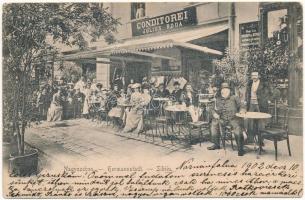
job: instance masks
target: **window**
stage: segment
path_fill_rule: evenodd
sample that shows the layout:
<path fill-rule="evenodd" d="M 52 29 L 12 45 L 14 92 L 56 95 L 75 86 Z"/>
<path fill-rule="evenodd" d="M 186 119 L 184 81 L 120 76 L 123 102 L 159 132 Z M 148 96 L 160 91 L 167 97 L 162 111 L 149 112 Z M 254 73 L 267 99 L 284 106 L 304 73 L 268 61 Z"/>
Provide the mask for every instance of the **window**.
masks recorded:
<path fill-rule="evenodd" d="M 268 15 L 267 20 L 268 18 L 267 24 L 268 38 L 277 37 L 278 37 L 279 40 L 283 34 L 283 39 L 287 40 L 288 35 L 287 35 L 286 31 L 287 33 L 287 9 L 280 9 L 282 10 L 277 10 L 268 12 Z"/>
<path fill-rule="evenodd" d="M 131 3 L 131 20 L 135 19 L 139 19 L 145 17 L 145 3 Z"/>

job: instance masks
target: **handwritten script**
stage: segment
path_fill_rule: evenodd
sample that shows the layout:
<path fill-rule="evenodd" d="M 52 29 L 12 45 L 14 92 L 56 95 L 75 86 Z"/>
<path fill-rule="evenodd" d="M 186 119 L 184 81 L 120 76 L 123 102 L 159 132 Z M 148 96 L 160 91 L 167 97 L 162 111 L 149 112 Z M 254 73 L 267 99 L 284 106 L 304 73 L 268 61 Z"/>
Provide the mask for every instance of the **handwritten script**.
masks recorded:
<path fill-rule="evenodd" d="M 244 197 L 267 196 L 279 197 L 284 196 L 297 197 L 302 195 L 302 166 L 295 163 L 283 164 L 260 162 L 245 162 L 237 165 L 233 161 L 220 159 L 212 162 L 202 161 L 199 162 L 192 158 L 182 162 L 175 167 L 161 166 L 157 166 L 147 169 L 143 167 L 139 166 L 126 167 L 106 166 L 100 169 L 88 168 L 73 168 L 65 167 L 59 172 L 43 171 L 35 176 L 23 178 L 17 177 L 10 177 L 6 187 L 7 196 L 19 198 L 40 197 L 132 197 L 136 198 L 145 197 L 234 197 Z"/>

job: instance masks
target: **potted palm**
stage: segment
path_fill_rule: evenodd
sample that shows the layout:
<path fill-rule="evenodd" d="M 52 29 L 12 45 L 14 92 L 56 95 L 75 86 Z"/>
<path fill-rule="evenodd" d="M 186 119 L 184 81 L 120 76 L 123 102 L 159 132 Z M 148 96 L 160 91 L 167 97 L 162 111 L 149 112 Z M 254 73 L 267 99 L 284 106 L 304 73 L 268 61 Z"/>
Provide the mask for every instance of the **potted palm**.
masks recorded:
<path fill-rule="evenodd" d="M 103 35 L 107 35 L 116 30 L 116 26 L 119 24 L 118 20 L 113 18 L 109 12 L 104 8 L 98 4 L 90 3 L 31 3 L 12 3 L 3 5 L 3 102 L 4 126 L 4 134 L 9 134 L 12 138 L 10 141 L 12 147 L 10 154 L 9 165 L 11 174 L 19 176 L 25 176 L 37 172 L 38 158 L 38 150 L 26 147 L 25 142 L 25 133 L 28 125 L 31 120 L 34 107 L 33 93 L 35 86 L 33 83 L 32 78 L 35 73 L 35 65 L 45 58 L 51 52 L 52 58 L 56 59 L 57 52 L 54 45 L 59 43 L 84 49 L 87 44 L 87 38 L 94 40 Z"/>

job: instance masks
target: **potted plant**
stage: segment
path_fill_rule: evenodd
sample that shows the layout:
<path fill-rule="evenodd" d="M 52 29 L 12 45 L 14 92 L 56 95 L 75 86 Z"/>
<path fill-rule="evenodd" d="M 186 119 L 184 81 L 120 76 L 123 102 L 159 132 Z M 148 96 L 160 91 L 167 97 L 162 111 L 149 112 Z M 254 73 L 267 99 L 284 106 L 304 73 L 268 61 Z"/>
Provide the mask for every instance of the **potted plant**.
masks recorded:
<path fill-rule="evenodd" d="M 115 31 L 118 24 L 118 20 L 113 18 L 105 8 L 93 3 L 26 3 L 12 3 L 3 5 L 3 102 L 4 130 L 6 134 L 10 134 L 12 139 L 10 142 L 12 146 L 10 160 L 10 172 L 15 175 L 20 176 L 25 176 L 37 172 L 38 154 L 38 150 L 25 147 L 25 134 L 27 127 L 33 116 L 32 115 L 35 105 L 35 86 L 32 79 L 35 72 L 35 65 L 43 60 L 51 51 L 53 59 L 56 59 L 57 52 L 54 44 L 61 43 L 65 45 L 78 47 L 83 50 L 88 43 L 86 38 L 94 40 L 101 36 Z"/>
<path fill-rule="evenodd" d="M 235 49 L 231 50 L 228 48 L 226 48 L 224 55 L 225 56 L 220 59 L 215 59 L 213 60 L 213 64 L 216 68 L 216 72 L 222 77 L 223 81 L 225 81 L 229 83 L 234 90 L 235 94 L 239 96 L 240 98 L 244 98 L 246 86 L 248 78 L 248 68 L 247 64 L 243 63 L 240 58 L 240 53 L 239 51 Z"/>

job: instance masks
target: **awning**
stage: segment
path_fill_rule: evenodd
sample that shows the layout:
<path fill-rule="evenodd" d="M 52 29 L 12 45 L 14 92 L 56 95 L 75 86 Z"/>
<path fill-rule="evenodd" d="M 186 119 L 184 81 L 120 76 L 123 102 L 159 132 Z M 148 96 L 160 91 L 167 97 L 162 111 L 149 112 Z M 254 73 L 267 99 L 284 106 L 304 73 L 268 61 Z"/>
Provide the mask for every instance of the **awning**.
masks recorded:
<path fill-rule="evenodd" d="M 82 54 L 77 54 L 65 55 L 60 58 L 62 60 L 68 60 L 83 59 L 87 59 L 99 57 L 103 58 L 104 57 L 111 57 L 112 55 L 121 54 L 125 54 L 138 55 L 147 57 L 164 59 L 171 60 L 175 60 L 175 58 L 160 55 L 151 53 L 143 52 L 132 49 L 120 49 L 120 51 L 116 53 L 116 51 L 114 50 L 110 50 L 101 51 L 103 50 L 95 51 L 87 51 L 80 53 Z"/>
<path fill-rule="evenodd" d="M 151 43 L 169 40 L 173 40 L 176 42 L 187 42 L 208 36 L 213 35 L 226 30 L 228 29 L 228 27 L 227 23 L 225 24 L 214 25 L 208 26 L 204 26 L 199 28 L 188 30 L 174 32 L 166 33 L 161 34 L 163 35 L 153 36 L 148 36 L 137 39 L 131 39 L 124 41 L 124 43 L 113 45 L 112 44 L 113 48 L 123 48 L 129 46 L 134 46 L 144 44 L 148 42 Z"/>
<path fill-rule="evenodd" d="M 121 49 L 123 48 L 118 49 L 114 49 L 111 51 L 111 55 L 121 54 L 128 53 L 129 49 L 131 50 L 138 51 L 149 51 L 159 49 L 177 47 L 181 47 L 185 48 L 202 52 L 207 54 L 222 55 L 222 52 L 209 48 L 189 43 L 183 42 L 176 42 L 172 40 L 167 40 L 169 41 L 165 41 L 154 43 L 148 43 L 136 46 L 127 47 L 129 48 L 127 49 Z"/>
<path fill-rule="evenodd" d="M 85 51 L 74 54 L 64 56 L 60 59 L 67 60 L 71 60 L 87 58 L 108 57 L 113 55 L 124 54 L 135 54 L 141 55 L 140 52 L 150 51 L 153 50 L 165 48 L 171 48 L 175 46 L 180 47 L 186 48 L 199 51 L 205 53 L 209 54 L 222 55 L 222 52 L 209 48 L 189 43 L 187 42 L 194 40 L 211 35 L 221 32 L 228 29 L 227 24 L 221 24 L 223 25 L 206 26 L 199 28 L 186 31 L 163 34 L 158 36 L 147 37 L 143 38 L 126 40 L 122 43 L 115 44 L 107 46 L 102 48 L 98 47 L 98 49 L 94 50 Z M 147 55 L 145 56 L 154 57 L 158 57 L 161 55 L 153 54 Z M 163 58 L 166 59 L 171 59 L 169 58 Z"/>

